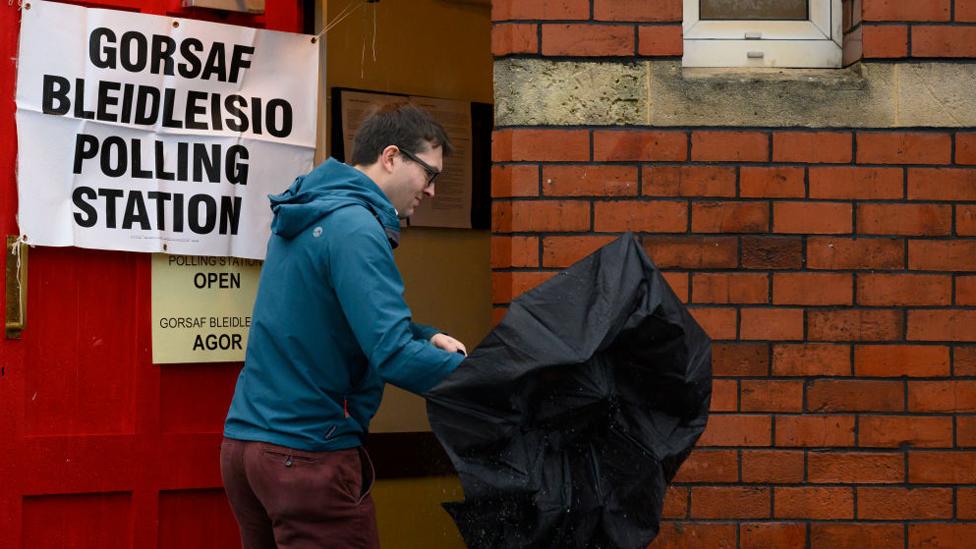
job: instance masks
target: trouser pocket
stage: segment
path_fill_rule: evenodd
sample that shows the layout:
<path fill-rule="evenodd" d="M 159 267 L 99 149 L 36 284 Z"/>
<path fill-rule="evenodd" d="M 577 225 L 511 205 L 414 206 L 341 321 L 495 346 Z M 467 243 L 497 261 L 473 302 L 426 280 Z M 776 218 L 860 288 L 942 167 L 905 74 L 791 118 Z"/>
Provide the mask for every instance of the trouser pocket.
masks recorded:
<path fill-rule="evenodd" d="M 361 504 L 369 495 L 375 482 L 375 472 L 372 461 L 364 447 L 360 446 L 358 449 L 361 467 L 361 491 L 357 504 Z"/>

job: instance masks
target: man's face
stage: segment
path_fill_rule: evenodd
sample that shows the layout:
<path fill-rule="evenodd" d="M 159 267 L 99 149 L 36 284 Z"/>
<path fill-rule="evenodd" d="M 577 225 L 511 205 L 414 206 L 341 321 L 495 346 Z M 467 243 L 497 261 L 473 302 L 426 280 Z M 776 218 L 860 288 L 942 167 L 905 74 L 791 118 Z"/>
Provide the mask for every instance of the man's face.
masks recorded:
<path fill-rule="evenodd" d="M 421 151 L 399 151 L 394 160 L 394 168 L 395 180 L 389 197 L 401 218 L 410 217 L 425 198 L 432 198 L 436 195 L 432 178 L 443 169 L 443 152 L 442 147 L 438 146 Z"/>

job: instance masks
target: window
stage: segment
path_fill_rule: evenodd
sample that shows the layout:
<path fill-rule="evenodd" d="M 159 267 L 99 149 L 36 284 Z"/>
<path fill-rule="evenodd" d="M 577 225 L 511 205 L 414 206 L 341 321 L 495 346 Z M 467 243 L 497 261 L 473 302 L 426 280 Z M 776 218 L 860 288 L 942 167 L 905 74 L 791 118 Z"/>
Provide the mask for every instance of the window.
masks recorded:
<path fill-rule="evenodd" d="M 841 0 L 684 0 L 684 18 L 683 23 L 684 45 L 683 66 L 688 67 L 788 67 L 801 68 L 840 67 L 842 63 L 842 21 Z"/>

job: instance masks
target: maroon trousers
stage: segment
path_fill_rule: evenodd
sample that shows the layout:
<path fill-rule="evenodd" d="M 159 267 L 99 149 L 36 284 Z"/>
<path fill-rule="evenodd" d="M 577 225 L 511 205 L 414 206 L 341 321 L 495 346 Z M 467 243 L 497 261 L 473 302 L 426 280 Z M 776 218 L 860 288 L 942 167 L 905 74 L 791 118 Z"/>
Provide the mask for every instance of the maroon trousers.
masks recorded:
<path fill-rule="evenodd" d="M 379 545 L 374 506 L 370 493 L 374 479 L 372 464 L 364 449 L 358 448 L 329 452 L 307 452 L 260 442 L 250 442 L 224 438 L 221 447 L 221 473 L 225 489 L 241 532 L 242 544 L 245 549 L 301 549 L 305 548 L 378 549 Z"/>

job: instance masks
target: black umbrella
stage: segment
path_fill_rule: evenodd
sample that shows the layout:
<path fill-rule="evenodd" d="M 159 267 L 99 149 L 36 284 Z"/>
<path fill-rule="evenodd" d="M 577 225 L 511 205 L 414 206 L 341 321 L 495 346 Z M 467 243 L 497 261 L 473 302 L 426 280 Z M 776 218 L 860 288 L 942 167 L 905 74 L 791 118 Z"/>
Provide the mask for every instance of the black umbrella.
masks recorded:
<path fill-rule="evenodd" d="M 469 548 L 645 548 L 657 535 L 665 489 L 705 428 L 711 391 L 711 340 L 688 313 L 631 234 L 614 241 L 513 302 L 506 317 L 453 374 L 427 394 L 431 426 L 453 462 L 464 490 L 465 501 L 445 504 Z"/>

